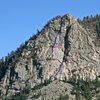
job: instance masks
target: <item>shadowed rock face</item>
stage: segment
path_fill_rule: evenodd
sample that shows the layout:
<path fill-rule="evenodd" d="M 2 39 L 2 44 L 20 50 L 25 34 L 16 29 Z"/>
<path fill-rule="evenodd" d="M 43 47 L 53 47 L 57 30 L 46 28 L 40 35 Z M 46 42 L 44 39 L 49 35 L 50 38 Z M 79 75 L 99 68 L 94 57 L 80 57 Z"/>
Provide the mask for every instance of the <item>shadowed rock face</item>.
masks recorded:
<path fill-rule="evenodd" d="M 72 77 L 76 77 L 77 78 L 79 77 L 85 80 L 88 79 L 94 80 L 100 73 L 100 53 L 99 49 L 96 48 L 91 37 L 89 35 L 90 33 L 83 28 L 82 27 L 73 16 L 69 15 L 66 15 L 62 16 L 58 16 L 50 21 L 48 23 L 39 34 L 36 38 L 29 40 L 25 48 L 19 58 L 19 61 L 15 63 L 15 66 L 13 70 L 14 71 L 13 76 L 11 76 L 12 70 L 9 70 L 5 76 L 5 77 L 2 82 L 3 84 L 1 88 L 1 89 L 4 94 L 6 94 L 7 91 L 6 91 L 8 88 L 9 95 L 15 93 L 15 91 L 10 91 L 15 89 L 19 91 L 20 90 L 27 84 L 30 84 L 32 88 L 34 85 L 35 84 L 40 83 L 45 81 L 43 80 L 49 80 L 47 79 L 56 80 L 54 79 L 63 80 L 68 79 Z M 8 82 L 11 81 L 12 81 L 12 83 Z"/>

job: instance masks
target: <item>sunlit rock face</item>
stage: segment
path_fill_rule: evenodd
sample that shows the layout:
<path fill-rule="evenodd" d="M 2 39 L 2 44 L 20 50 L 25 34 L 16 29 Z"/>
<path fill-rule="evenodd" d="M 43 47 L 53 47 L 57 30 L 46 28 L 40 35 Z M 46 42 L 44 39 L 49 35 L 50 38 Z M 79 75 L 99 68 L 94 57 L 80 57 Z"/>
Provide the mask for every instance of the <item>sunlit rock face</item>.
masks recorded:
<path fill-rule="evenodd" d="M 2 92 L 6 94 L 6 90 L 7 90 L 9 94 L 9 95 L 19 91 L 25 87 L 25 84 L 29 84 L 32 88 L 36 84 L 43 82 L 50 79 L 53 80 L 57 79 L 58 80 L 67 80 L 73 77 L 77 78 L 81 78 L 85 80 L 90 79 L 90 80 L 94 80 L 100 73 L 100 49 L 96 48 L 93 42 L 94 41 L 89 35 L 90 33 L 83 28 L 77 21 L 74 17 L 68 14 L 63 16 L 58 16 L 49 21 L 43 29 L 37 36 L 35 36 L 29 40 L 28 41 L 19 58 L 18 62 L 16 62 L 13 70 L 9 70 L 5 76 L 5 78 L 3 79 Z M 12 81 L 11 83 L 8 81 Z M 12 74 L 10 73 L 15 72 Z M 13 90 L 17 89 L 16 90 L 16 91 Z"/>

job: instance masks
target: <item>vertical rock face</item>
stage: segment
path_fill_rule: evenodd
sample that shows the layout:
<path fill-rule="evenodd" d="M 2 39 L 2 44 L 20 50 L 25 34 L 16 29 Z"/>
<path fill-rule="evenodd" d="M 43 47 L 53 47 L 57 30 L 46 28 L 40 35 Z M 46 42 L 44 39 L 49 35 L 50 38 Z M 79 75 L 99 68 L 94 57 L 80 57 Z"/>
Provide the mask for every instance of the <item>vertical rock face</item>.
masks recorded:
<path fill-rule="evenodd" d="M 65 15 L 63 16 L 58 16 L 50 21 L 48 23 L 39 34 L 40 35 L 35 36 L 31 39 L 28 42 L 22 53 L 19 58 L 19 61 L 15 63 L 14 70 L 14 75 L 12 76 L 9 75 L 10 79 L 11 82 L 12 80 L 12 83 L 8 82 L 10 83 L 5 82 L 7 81 L 6 77 L 8 76 L 5 76 L 4 84 L 9 85 L 9 89 L 8 91 L 12 89 L 21 90 L 25 85 L 26 84 L 30 84 L 32 88 L 35 84 L 40 83 L 45 81 L 43 80 L 49 80 L 47 79 L 56 80 L 54 79 L 63 80 L 68 79 L 72 77 L 76 77 L 77 78 L 79 77 L 85 80 L 88 79 L 94 80 L 100 73 L 100 53 L 99 49 L 96 49 L 96 48 L 91 37 L 89 35 L 90 33 L 83 28 L 82 27 L 73 16 L 69 15 Z"/>
<path fill-rule="evenodd" d="M 68 79 L 73 76 L 79 77 L 77 76 L 79 76 L 84 79 L 89 78 L 92 80 L 99 74 L 97 70 L 98 67 L 99 69 L 100 61 L 100 52 L 97 51 L 93 43 L 91 38 L 89 37 L 89 33 L 83 28 L 79 24 L 73 16 L 69 15 L 65 15 L 62 17 L 58 16 L 49 22 L 44 28 L 41 32 L 36 39 L 32 40 L 29 41 L 27 45 L 28 48 L 31 48 L 29 52 L 27 49 L 23 51 L 22 56 L 20 59 L 19 64 L 15 65 L 17 66 L 15 70 L 18 72 L 19 78 L 20 76 L 22 80 L 28 80 L 30 77 L 34 79 L 35 82 L 40 82 L 47 79 L 56 79 L 54 78 L 60 79 L 62 80 L 66 78 Z"/>

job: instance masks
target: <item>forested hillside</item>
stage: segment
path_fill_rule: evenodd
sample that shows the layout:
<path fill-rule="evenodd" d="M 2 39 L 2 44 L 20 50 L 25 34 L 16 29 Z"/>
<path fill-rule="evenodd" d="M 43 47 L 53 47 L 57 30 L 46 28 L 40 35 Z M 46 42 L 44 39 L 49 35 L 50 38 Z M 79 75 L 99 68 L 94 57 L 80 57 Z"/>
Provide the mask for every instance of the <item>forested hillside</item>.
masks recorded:
<path fill-rule="evenodd" d="M 95 35 L 98 37 L 96 38 L 100 38 L 100 15 L 98 13 L 96 16 L 92 16 L 91 14 L 91 16 L 87 16 L 82 19 L 83 20 L 78 19 L 78 22 L 85 28 L 91 29 L 90 30 L 92 35 L 92 31 L 93 32 L 97 33 Z"/>

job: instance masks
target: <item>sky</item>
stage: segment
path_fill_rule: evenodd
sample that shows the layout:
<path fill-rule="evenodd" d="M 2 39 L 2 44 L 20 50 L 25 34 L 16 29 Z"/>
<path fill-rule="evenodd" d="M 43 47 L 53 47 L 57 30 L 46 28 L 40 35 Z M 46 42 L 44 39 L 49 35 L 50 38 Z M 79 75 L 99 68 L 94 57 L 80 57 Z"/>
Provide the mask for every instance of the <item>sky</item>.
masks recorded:
<path fill-rule="evenodd" d="M 43 27 L 49 20 L 58 15 L 63 15 L 68 13 L 76 17 L 81 19 L 85 16 L 93 14 L 92 15 L 100 14 L 100 0 L 0 0 L 0 58 L 4 57 L 5 56 L 13 50 L 14 50 L 27 40 L 37 32 L 37 28 L 39 30 L 41 30 Z"/>

